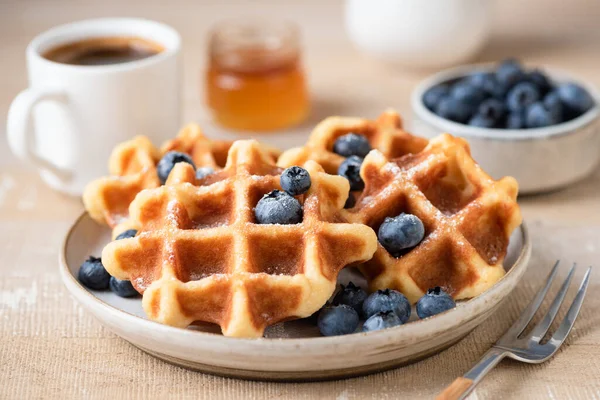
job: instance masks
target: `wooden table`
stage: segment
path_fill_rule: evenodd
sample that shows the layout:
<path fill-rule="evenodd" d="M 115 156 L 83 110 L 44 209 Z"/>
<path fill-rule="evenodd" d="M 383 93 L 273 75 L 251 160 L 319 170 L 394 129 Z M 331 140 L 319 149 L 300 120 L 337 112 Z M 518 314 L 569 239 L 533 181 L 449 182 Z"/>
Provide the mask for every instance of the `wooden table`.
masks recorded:
<path fill-rule="evenodd" d="M 47 398 L 149 398 L 184 397 L 222 399 L 281 399 L 430 398 L 466 370 L 484 353 L 517 316 L 556 258 L 586 266 L 600 261 L 600 170 L 568 190 L 520 199 L 533 238 L 534 250 L 530 269 L 508 302 L 490 319 L 453 348 L 414 365 L 366 377 L 334 382 L 307 384 L 282 384 L 247 382 L 204 375 L 169 365 L 148 356 L 105 329 L 71 299 L 58 278 L 57 252 L 65 231 L 82 209 L 81 201 L 49 190 L 31 168 L 15 160 L 4 141 L 0 146 L 0 335 L 0 399 Z M 185 80 L 184 101 L 186 119 L 199 121 L 212 136 L 231 134 L 212 125 L 201 103 L 199 77 L 205 62 L 205 32 L 217 19 L 249 14 L 293 19 L 302 27 L 305 43 L 306 65 L 310 75 L 314 113 L 304 125 L 290 133 L 266 136 L 264 140 L 284 146 L 301 143 L 311 126 L 325 116 L 336 114 L 374 117 L 385 108 L 392 105 L 410 120 L 408 98 L 411 88 L 428 73 L 392 70 L 361 56 L 344 36 L 341 1 L 271 1 L 139 0 L 132 1 L 0 0 L 0 115 L 4 118 L 11 99 L 26 85 L 24 47 L 34 35 L 54 25 L 90 17 L 122 15 L 146 17 L 172 24 L 184 37 Z M 533 64 L 566 69 L 600 86 L 600 27 L 600 2 L 547 0 L 523 2 L 513 0 L 496 3 L 491 40 L 480 60 L 497 60 L 507 56 L 518 56 Z M 594 271 L 589 295 L 572 335 L 554 359 L 540 366 L 531 366 L 509 361 L 502 362 L 478 388 L 472 398 L 583 399 L 600 398 L 600 271 Z"/>

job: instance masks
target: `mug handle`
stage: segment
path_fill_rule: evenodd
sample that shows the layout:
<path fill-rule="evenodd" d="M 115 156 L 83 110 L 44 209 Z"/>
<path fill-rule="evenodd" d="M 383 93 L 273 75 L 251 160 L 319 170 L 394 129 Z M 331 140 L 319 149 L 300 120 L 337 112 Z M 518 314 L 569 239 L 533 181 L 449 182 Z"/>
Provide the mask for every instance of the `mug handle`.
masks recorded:
<path fill-rule="evenodd" d="M 66 181 L 70 179 L 72 175 L 70 172 L 41 157 L 33 151 L 35 144 L 35 136 L 32 127 L 32 112 L 34 108 L 39 102 L 47 100 L 58 101 L 63 103 L 67 103 L 67 95 L 62 90 L 47 88 L 43 89 L 33 88 L 28 88 L 19 93 L 15 98 L 11 104 L 8 112 L 7 123 L 7 135 L 9 145 L 13 153 L 22 159 L 33 163 L 37 168 L 45 170 L 51 173 L 61 181 Z"/>

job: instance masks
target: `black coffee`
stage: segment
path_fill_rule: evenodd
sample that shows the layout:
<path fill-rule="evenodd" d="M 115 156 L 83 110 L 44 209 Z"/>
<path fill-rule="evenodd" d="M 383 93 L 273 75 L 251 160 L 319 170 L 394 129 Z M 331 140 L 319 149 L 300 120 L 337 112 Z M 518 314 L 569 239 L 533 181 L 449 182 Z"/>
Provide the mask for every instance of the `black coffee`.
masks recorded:
<path fill-rule="evenodd" d="M 103 37 L 99 38 L 91 38 L 69 43 L 55 47 L 44 53 L 43 57 L 49 60 L 65 64 L 88 66 L 118 64 L 144 59 L 160 53 L 164 50 L 163 46 L 155 42 L 137 37 Z"/>

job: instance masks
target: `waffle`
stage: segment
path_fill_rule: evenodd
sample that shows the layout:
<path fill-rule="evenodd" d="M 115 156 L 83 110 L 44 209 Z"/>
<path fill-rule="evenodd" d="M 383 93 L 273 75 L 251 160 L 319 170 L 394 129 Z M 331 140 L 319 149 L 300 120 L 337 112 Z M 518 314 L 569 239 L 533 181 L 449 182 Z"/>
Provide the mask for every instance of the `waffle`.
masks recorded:
<path fill-rule="evenodd" d="M 341 218 L 349 222 L 366 224 L 377 232 L 385 217 L 398 215 L 403 212 L 416 215 L 422 220 L 425 227 L 425 238 L 414 248 L 397 258 L 393 257 L 379 244 L 374 257 L 359 267 L 369 282 L 371 290 L 390 288 L 402 291 L 413 304 L 430 288 L 440 285 L 456 299 L 471 298 L 485 291 L 504 275 L 503 260 L 505 256 L 511 232 L 520 224 L 522 219 L 516 199 L 518 189 L 517 182 L 510 176 L 494 182 L 471 158 L 468 143 L 462 139 L 443 134 L 431 140 L 422 152 L 390 160 L 378 151 L 371 151 L 362 164 L 361 175 L 365 183 L 365 189 L 354 208 L 340 211 Z"/>
<path fill-rule="evenodd" d="M 327 173 L 337 174 L 338 168 L 346 158 L 331 151 L 337 138 L 348 133 L 362 134 L 367 138 L 373 149 L 377 149 L 388 158 L 394 158 L 421 151 L 427 144 L 427 140 L 423 138 L 414 136 L 403 130 L 401 117 L 395 111 L 389 110 L 381 114 L 376 121 L 361 118 L 341 117 L 328 117 L 316 126 L 304 146 L 290 149 L 282 153 L 278 161 L 278 165 L 285 168 L 294 165 L 302 165 L 308 160 L 314 160 L 322 166 Z"/>
<path fill-rule="evenodd" d="M 224 169 L 205 178 L 198 187 L 191 165 L 184 163 L 176 164 L 164 186 L 140 192 L 129 207 L 131 218 L 139 232 L 137 237 L 110 242 L 102 253 L 103 263 L 110 274 L 120 279 L 128 279 L 143 296 L 143 308 L 151 320 L 178 327 L 186 327 L 196 320 L 219 324 L 224 335 L 238 337 L 260 337 L 267 326 L 285 320 L 310 316 L 322 306 L 334 292 L 338 272 L 347 265 L 370 259 L 377 246 L 376 236 L 372 229 L 363 225 L 336 222 L 350 186 L 344 178 L 326 174 L 317 163 L 310 161 L 303 166 L 310 172 L 312 184 L 308 192 L 298 198 L 303 205 L 304 215 L 302 223 L 293 225 L 255 225 L 253 208 L 264 194 L 280 187 L 279 180 L 281 169 L 275 166 L 269 154 L 255 141 L 237 141 L 232 146 Z"/>
<path fill-rule="evenodd" d="M 141 190 L 160 186 L 160 182 L 157 174 L 156 165 L 163 155 L 169 151 L 177 151 L 189 154 L 192 158 L 197 167 L 210 167 L 218 170 L 225 165 L 227 154 L 232 142 L 228 141 L 211 140 L 204 136 L 199 126 L 195 124 L 188 124 L 178 134 L 175 138 L 165 143 L 159 151 L 146 136 L 138 136 L 131 140 L 118 145 L 113 151 L 109 160 L 109 170 L 110 176 L 100 178 L 88 184 L 83 195 L 84 205 L 91 217 L 98 222 L 111 226 L 116 234 L 130 227 L 127 218 L 129 205 Z M 266 147 L 274 160 L 279 154 L 279 150 L 261 145 Z"/>

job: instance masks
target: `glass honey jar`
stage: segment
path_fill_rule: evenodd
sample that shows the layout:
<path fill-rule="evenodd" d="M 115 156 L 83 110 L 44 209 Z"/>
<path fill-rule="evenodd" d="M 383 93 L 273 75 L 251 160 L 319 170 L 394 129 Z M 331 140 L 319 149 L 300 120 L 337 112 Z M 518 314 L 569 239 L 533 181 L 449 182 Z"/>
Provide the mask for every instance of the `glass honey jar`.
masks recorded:
<path fill-rule="evenodd" d="M 231 21 L 218 26 L 213 30 L 209 40 L 209 64 L 206 76 L 206 100 L 215 120 L 223 126 L 237 130 L 264 131 L 283 129 L 299 123 L 307 116 L 309 109 L 309 102 L 304 73 L 301 66 L 299 33 L 294 25 L 287 23 L 260 21 Z"/>

